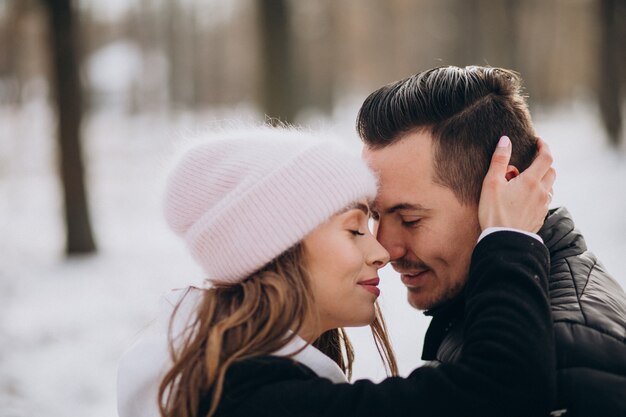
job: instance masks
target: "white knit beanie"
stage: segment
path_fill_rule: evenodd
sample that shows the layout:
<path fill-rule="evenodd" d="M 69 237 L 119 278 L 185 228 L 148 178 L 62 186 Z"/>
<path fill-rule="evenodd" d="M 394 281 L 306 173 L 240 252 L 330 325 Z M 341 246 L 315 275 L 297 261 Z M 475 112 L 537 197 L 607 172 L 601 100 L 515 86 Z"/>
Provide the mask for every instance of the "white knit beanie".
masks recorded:
<path fill-rule="evenodd" d="M 169 177 L 165 201 L 165 216 L 170 227 L 184 239 L 194 258 L 203 268 L 212 282 L 225 283 L 239 283 L 300 241 L 318 226 L 353 202 L 363 199 L 371 200 L 375 197 L 377 186 L 375 177 L 361 158 L 326 135 L 308 133 L 293 129 L 264 127 L 262 128 L 222 132 L 218 138 L 211 136 L 185 153 Z"/>

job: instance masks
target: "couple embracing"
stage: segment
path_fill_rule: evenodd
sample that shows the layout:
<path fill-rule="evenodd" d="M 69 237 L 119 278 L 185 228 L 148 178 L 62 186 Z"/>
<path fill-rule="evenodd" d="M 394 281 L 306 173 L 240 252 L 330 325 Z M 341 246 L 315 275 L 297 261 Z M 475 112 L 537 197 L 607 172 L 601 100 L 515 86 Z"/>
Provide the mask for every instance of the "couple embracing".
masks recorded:
<path fill-rule="evenodd" d="M 480 67 L 440 67 L 385 86 L 368 96 L 358 114 L 357 129 L 364 145 L 361 159 L 326 136 L 282 127 L 223 132 L 187 150 L 170 175 L 165 196 L 165 216 L 170 227 L 182 237 L 195 260 L 204 268 L 209 286 L 191 289 L 178 296 L 168 317 L 169 338 L 161 335 L 140 341 L 123 356 L 118 374 L 118 408 L 120 417 L 293 416 L 625 416 L 626 407 L 626 295 L 589 251 L 565 208 L 549 209 L 555 175 L 548 146 L 536 137 L 517 74 L 504 69 Z M 429 363 L 400 378 L 379 306 L 378 270 L 390 262 L 407 288 L 408 303 L 432 316 L 421 357 Z M 348 382 L 354 354 L 343 328 L 370 325 L 374 341 L 390 376 L 379 383 L 364 380 Z"/>

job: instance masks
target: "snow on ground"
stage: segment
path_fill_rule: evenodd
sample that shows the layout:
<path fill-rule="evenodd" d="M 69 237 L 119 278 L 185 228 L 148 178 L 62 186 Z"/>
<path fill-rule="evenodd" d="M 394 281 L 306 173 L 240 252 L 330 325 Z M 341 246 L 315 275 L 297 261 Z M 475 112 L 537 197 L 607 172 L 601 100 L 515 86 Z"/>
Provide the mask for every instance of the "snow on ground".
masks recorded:
<path fill-rule="evenodd" d="M 241 116 L 249 120 L 255 115 L 247 108 L 201 116 L 124 116 L 106 113 L 90 118 L 85 125 L 87 162 L 93 223 L 99 248 L 98 255 L 68 260 L 63 259 L 62 211 L 54 165 L 53 126 L 45 106 L 36 102 L 20 110 L 0 108 L 0 417 L 69 417 L 74 416 L 115 417 L 115 369 L 120 354 L 148 328 L 157 311 L 159 297 L 170 288 L 201 282 L 201 270 L 195 266 L 176 237 L 167 230 L 161 218 L 160 204 L 163 177 L 174 138 L 216 120 Z M 622 284 L 626 286 L 626 164 L 624 149 L 618 154 L 608 148 L 593 111 L 582 105 L 572 106 L 536 115 L 537 129 L 552 147 L 558 174 L 554 203 L 567 205 L 592 248 Z M 404 291 L 395 273 L 387 267 L 382 274 L 382 303 L 403 376 L 420 364 L 421 341 L 429 320 L 406 305 Z M 384 375 L 367 329 L 351 330 L 357 354 L 355 378 L 381 379 Z M 356 108 L 349 106 L 332 121 L 316 123 L 345 134 L 357 144 L 352 128 Z"/>

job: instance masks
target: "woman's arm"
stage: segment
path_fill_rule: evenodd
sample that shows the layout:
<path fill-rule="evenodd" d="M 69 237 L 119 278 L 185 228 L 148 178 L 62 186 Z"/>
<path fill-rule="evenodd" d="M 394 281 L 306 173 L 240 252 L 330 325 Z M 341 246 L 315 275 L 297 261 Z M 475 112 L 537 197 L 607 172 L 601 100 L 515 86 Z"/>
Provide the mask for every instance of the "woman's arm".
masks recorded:
<path fill-rule="evenodd" d="M 240 401 L 234 401 L 227 415 L 308 416 L 524 416 L 548 415 L 555 390 L 555 365 L 551 315 L 547 295 L 547 279 L 549 271 L 549 253 L 540 240 L 521 233 L 500 230 L 484 237 L 475 248 L 465 289 L 465 326 L 463 352 L 458 362 L 416 369 L 408 378 L 389 378 L 379 384 L 368 381 L 336 385 L 320 378 L 304 379 L 296 373 L 287 378 L 273 362 L 264 371 L 262 362 L 256 364 L 256 374 L 266 375 L 255 385 L 255 379 L 249 380 Z M 534 232 L 538 230 L 547 211 L 555 175 L 549 150 L 545 143 L 538 141 L 538 157 L 522 175 L 508 165 L 511 153 L 511 142 L 503 139 L 494 153 L 492 163 L 484 181 L 478 214 L 482 228 L 502 227 Z"/>
<path fill-rule="evenodd" d="M 549 261 L 547 249 L 534 238 L 516 232 L 496 232 L 484 238 L 476 247 L 472 260 L 470 276 L 466 285 L 466 304 L 467 324 L 463 354 L 458 363 L 418 368 L 407 378 L 389 378 L 378 384 L 366 380 L 348 384 L 335 385 L 324 379 L 285 379 L 283 374 L 277 372 L 275 382 L 265 380 L 257 387 L 252 380 L 239 404 L 228 415 L 294 416 L 298 415 L 315 416 L 520 416 L 544 415 L 548 413 L 555 388 L 553 342 L 551 319 L 546 290 Z M 264 373 L 262 367 L 257 373 Z"/>

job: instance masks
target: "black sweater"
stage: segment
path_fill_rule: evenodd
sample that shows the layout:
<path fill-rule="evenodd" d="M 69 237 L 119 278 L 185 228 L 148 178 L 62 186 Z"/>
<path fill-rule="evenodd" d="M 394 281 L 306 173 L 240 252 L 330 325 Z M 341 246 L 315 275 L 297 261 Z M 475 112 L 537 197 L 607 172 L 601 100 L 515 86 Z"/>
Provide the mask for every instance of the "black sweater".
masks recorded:
<path fill-rule="evenodd" d="M 528 416 L 545 415 L 549 410 L 555 389 L 553 331 L 546 286 L 549 264 L 548 251 L 537 240 L 519 233 L 497 232 L 486 237 L 477 245 L 472 258 L 470 276 L 466 285 L 466 326 L 464 351 L 458 362 L 434 367 L 422 367 L 415 370 L 407 378 L 391 377 L 377 384 L 365 379 L 351 384 L 335 384 L 317 376 L 311 369 L 290 359 L 268 356 L 245 360 L 231 366 L 227 373 L 224 392 L 217 412 L 217 416 L 343 416 Z M 211 400 L 208 393 L 203 397 L 199 415 L 205 415 Z"/>

